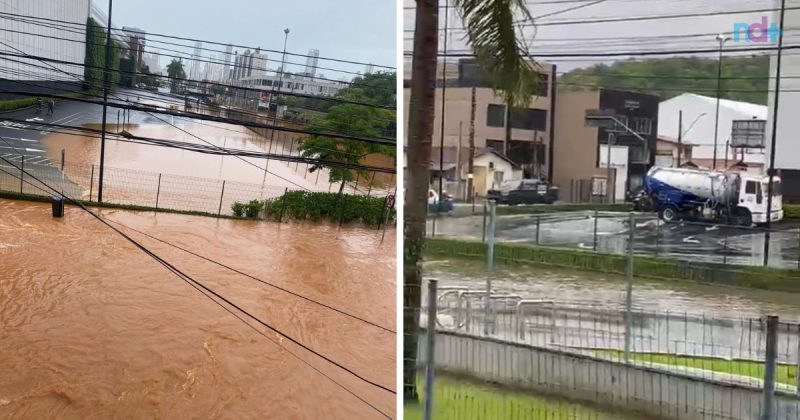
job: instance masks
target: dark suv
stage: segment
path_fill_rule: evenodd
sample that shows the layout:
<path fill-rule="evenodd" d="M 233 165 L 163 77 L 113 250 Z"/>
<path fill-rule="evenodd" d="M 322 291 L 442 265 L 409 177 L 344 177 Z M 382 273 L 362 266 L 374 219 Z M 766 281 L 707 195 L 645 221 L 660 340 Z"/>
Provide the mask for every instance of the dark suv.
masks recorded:
<path fill-rule="evenodd" d="M 513 180 L 503 182 L 500 189 L 487 191 L 487 199 L 494 200 L 499 204 L 506 204 L 510 205 L 523 204 L 540 204 L 538 203 L 551 204 L 557 200 L 559 187 L 551 186 L 546 182 L 536 179 L 524 179 L 522 180 Z"/>

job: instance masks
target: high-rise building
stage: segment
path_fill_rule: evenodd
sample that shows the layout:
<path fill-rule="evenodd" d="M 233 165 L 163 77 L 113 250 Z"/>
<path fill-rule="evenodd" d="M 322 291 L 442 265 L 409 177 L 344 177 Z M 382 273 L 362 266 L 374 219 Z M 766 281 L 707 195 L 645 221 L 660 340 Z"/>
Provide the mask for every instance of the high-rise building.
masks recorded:
<path fill-rule="evenodd" d="M 236 80 L 248 77 L 258 77 L 266 75 L 267 60 L 267 56 L 261 53 L 259 47 L 256 50 L 252 52 L 248 48 L 242 55 L 236 55 L 232 79 Z"/>
<path fill-rule="evenodd" d="M 315 76 L 318 64 L 319 54 L 319 49 L 311 49 L 308 51 L 308 55 L 306 59 L 305 72 L 304 71 L 305 76 L 313 78 Z"/>
<path fill-rule="evenodd" d="M 225 62 L 222 73 L 222 81 L 229 79 L 231 77 L 230 72 L 231 68 L 230 68 L 232 57 L 232 45 L 228 44 L 226 48 L 226 52 L 224 56 L 224 62 Z"/>
<path fill-rule="evenodd" d="M 193 53 L 192 58 L 193 60 L 190 69 L 190 80 L 197 80 L 201 78 L 202 61 L 198 61 L 202 58 L 201 56 L 202 42 L 198 41 L 195 44 Z"/>
<path fill-rule="evenodd" d="M 371 64 L 367 64 L 369 65 L 366 65 L 364 73 L 365 75 L 368 74 L 372 74 L 374 71 L 374 66 Z"/>

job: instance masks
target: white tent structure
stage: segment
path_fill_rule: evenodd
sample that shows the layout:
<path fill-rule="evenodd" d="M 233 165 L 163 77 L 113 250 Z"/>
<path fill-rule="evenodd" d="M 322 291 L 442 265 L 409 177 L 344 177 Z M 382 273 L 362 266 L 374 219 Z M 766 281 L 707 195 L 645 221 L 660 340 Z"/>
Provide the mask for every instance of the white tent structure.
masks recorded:
<path fill-rule="evenodd" d="M 671 99 L 661 102 L 659 106 L 658 135 L 677 139 L 678 135 L 680 110 L 683 114 L 682 132 L 683 131 L 682 141 L 696 145 L 692 152 L 694 161 L 706 163 L 709 168 L 713 158 L 716 102 L 716 98 L 689 93 L 685 93 Z M 717 154 L 718 168 L 725 162 L 726 142 L 730 139 L 732 130 L 732 122 L 736 120 L 767 120 L 768 106 L 721 99 L 719 109 L 719 126 L 717 140 Z M 750 149 L 745 151 L 744 162 L 750 164 L 763 165 L 766 161 L 764 149 Z M 739 161 L 740 155 L 734 156 L 732 151 L 728 151 L 728 164 Z"/>

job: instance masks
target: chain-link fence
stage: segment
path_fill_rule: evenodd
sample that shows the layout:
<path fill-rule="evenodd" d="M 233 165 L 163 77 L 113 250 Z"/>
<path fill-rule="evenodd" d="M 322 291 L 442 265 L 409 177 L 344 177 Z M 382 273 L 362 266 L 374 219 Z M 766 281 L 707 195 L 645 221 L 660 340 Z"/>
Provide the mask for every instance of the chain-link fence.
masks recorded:
<path fill-rule="evenodd" d="M 424 286 L 416 332 L 418 348 L 414 358 L 421 404 L 406 404 L 406 418 L 444 419 L 485 418 L 522 419 L 628 419 L 641 418 L 688 419 L 800 419 L 800 400 L 797 375 L 800 362 L 800 323 L 780 322 L 777 317 L 731 318 L 712 314 L 629 309 L 564 301 L 547 301 L 492 288 L 476 288 L 442 285 L 432 279 Z"/>
<path fill-rule="evenodd" d="M 261 201 L 283 195 L 289 187 L 169 174 L 105 166 L 103 176 L 103 201 L 109 203 L 227 215 L 232 215 L 232 205 L 237 202 L 245 203 L 255 199 Z M 35 195 L 54 195 L 44 184 L 52 186 L 70 197 L 92 201 L 98 201 L 100 171 L 97 165 L 64 164 L 63 171 L 49 163 L 26 161 L 23 155 L 3 155 L 4 161 L 0 162 L 0 190 Z M 372 188 L 362 189 L 353 187 L 344 193 L 386 198 L 392 192 L 384 188 Z"/>

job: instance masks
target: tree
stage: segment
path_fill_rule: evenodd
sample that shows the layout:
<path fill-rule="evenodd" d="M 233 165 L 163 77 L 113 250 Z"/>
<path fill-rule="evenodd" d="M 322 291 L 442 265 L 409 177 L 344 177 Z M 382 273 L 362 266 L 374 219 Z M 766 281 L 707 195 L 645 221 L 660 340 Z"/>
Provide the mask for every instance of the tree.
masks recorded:
<path fill-rule="evenodd" d="M 94 94 L 103 89 L 106 46 L 106 31 L 94 19 L 88 18 L 86 28 L 86 42 L 84 75 L 85 89 Z M 109 83 L 112 88 L 120 82 L 120 57 L 121 49 L 118 43 L 112 40 L 110 51 L 111 55 L 109 63 Z"/>
<path fill-rule="evenodd" d="M 395 107 L 395 99 L 391 96 L 396 90 L 395 73 L 377 73 L 354 79 L 350 87 L 343 89 L 337 94 L 336 98 L 367 104 L 359 105 L 348 103 L 341 103 L 331 106 L 324 116 L 314 118 L 305 128 L 309 131 L 346 134 L 369 138 L 386 137 L 393 126 L 396 116 L 395 110 L 380 107 Z M 301 156 L 354 165 L 360 163 L 366 155 L 376 153 L 394 157 L 396 153 L 396 145 L 388 146 L 353 140 L 346 140 L 330 136 L 313 135 L 302 139 L 299 148 Z M 329 182 L 341 182 L 340 194 L 346 182 L 352 182 L 358 178 L 367 179 L 369 172 L 362 169 L 349 169 L 334 165 L 325 165 L 318 163 L 309 168 L 310 173 L 326 166 L 329 170 Z"/>
<path fill-rule="evenodd" d="M 179 85 L 179 81 L 186 79 L 186 74 L 181 60 L 176 59 L 172 59 L 172 61 L 168 64 L 167 68 L 168 76 L 171 81 L 171 92 L 175 92 Z"/>
<path fill-rule="evenodd" d="M 422 280 L 421 258 L 424 247 L 424 237 L 427 208 L 427 196 L 430 178 L 429 167 L 431 156 L 439 29 L 439 0 L 416 0 L 416 7 L 409 109 L 406 190 L 404 209 L 404 331 L 404 350 L 403 394 L 406 401 L 417 401 L 416 377 L 417 341 Z M 508 105 L 526 106 L 537 89 L 538 74 L 525 59 L 529 54 L 515 27 L 515 16 L 532 19 L 524 0 L 454 0 L 454 6 L 461 16 L 467 29 L 468 40 L 479 63 L 489 77 L 493 88 L 503 96 Z"/>

